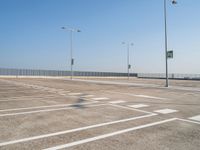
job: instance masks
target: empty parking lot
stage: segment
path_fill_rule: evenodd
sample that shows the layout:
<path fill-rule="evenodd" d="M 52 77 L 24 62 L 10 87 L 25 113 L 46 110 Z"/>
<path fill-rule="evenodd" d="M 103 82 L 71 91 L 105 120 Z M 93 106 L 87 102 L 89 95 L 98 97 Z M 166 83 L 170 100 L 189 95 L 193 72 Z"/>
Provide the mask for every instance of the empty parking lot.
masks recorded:
<path fill-rule="evenodd" d="M 148 149 L 150 150 L 161 149 L 166 150 L 170 149 L 179 150 L 195 150 L 199 149 L 200 143 L 200 93 L 196 81 L 195 84 L 196 89 L 182 87 L 164 88 L 157 86 L 152 86 L 153 81 L 149 87 L 133 81 L 129 82 L 118 82 L 111 80 L 98 80 L 98 82 L 92 82 L 95 80 L 82 80 L 54 79 L 0 78 L 0 149 L 4 150 L 11 149 L 54 149 L 87 150 L 87 149 L 98 150 L 131 150 L 135 149 L 144 150 Z M 176 82 L 181 86 L 181 81 Z M 191 81 L 189 85 L 194 84 Z"/>

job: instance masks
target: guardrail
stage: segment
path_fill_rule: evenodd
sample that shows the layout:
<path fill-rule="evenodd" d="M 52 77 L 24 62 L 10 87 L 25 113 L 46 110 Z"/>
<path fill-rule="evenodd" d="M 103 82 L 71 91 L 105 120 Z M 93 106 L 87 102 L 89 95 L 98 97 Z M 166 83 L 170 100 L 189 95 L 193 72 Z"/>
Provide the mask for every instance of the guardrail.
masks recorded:
<path fill-rule="evenodd" d="M 168 75 L 169 79 L 177 79 L 192 80 L 200 80 L 200 74 L 172 74 L 174 73 Z M 149 78 L 154 79 L 152 78 L 157 79 L 165 79 L 166 77 L 167 76 L 163 73 L 138 73 L 137 76 L 139 78 Z"/>
<path fill-rule="evenodd" d="M 71 72 L 70 71 L 52 70 L 44 70 L 26 69 L 14 69 L 0 68 L 0 76 L 70 76 L 71 74 Z M 109 72 L 96 72 L 78 71 L 74 71 L 73 75 L 76 76 L 89 76 L 112 77 L 123 77 L 127 76 L 127 73 L 123 73 Z M 134 73 L 130 73 L 131 78 L 132 77 L 136 77 L 138 75 Z"/>
<path fill-rule="evenodd" d="M 45 70 L 27 69 L 16 69 L 0 68 L 0 76 L 61 76 L 59 77 L 70 76 L 71 74 L 71 72 L 69 71 L 55 70 Z M 74 71 L 74 76 L 83 77 L 127 77 L 127 73 L 108 72 L 104 72 L 80 71 Z M 153 79 L 165 79 L 165 77 L 166 77 L 164 73 L 130 73 L 130 77 L 146 78 Z M 200 80 L 200 74 L 169 74 L 169 79 L 196 80 Z"/>

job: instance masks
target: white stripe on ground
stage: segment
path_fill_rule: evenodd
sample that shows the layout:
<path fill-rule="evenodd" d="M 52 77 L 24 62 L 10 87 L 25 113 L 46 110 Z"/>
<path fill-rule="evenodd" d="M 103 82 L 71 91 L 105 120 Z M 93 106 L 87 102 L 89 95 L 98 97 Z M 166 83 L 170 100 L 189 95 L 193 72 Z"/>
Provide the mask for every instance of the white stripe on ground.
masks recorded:
<path fill-rule="evenodd" d="M 170 100 L 168 98 L 164 98 L 151 96 L 147 95 L 142 95 L 127 93 L 118 92 L 110 91 L 106 91 L 104 92 L 112 93 L 121 94 L 131 96 L 145 98 L 152 99 L 165 100 Z"/>
<path fill-rule="evenodd" d="M 165 109 L 156 110 L 153 112 L 164 114 L 166 114 L 178 112 L 178 110 L 168 109 L 169 108 Z"/>
<path fill-rule="evenodd" d="M 67 96 L 67 94 L 61 93 L 58 94 L 62 96 Z"/>
<path fill-rule="evenodd" d="M 70 109 L 74 109 L 74 107 L 70 107 L 68 106 L 67 108 L 63 108 L 49 109 L 42 110 L 32 111 L 25 112 L 13 113 L 4 114 L 0 114 L 0 117 L 11 116 L 21 115 L 30 114 L 38 113 L 45 112 L 57 111 Z M 79 106 L 83 105 L 88 104 L 98 103 L 94 101 L 94 102 L 83 103 L 79 104 L 72 104 L 71 106 L 81 105 Z M 99 104 L 98 106 L 102 105 L 106 105 L 104 104 Z"/>
<path fill-rule="evenodd" d="M 82 82 L 95 83 L 105 84 L 118 85 L 123 85 L 130 86 L 145 87 L 150 88 L 165 89 L 173 89 L 178 90 L 189 91 L 193 92 L 195 91 L 200 92 L 200 88 L 196 87 L 198 88 L 188 87 L 174 86 L 166 87 L 168 88 L 164 87 L 160 86 L 162 85 L 150 84 L 134 83 L 120 82 L 108 81 L 104 81 L 90 80 L 86 79 L 88 80 L 80 79 L 75 79 L 73 80 Z M 69 79 L 63 79 L 66 80 L 71 80 Z"/>
<path fill-rule="evenodd" d="M 129 107 L 135 108 L 139 108 L 148 107 L 150 105 L 142 104 L 138 104 L 134 105 L 129 105 Z"/>
<path fill-rule="evenodd" d="M 92 98 L 92 100 L 108 100 L 110 98 L 105 97 L 102 97 L 98 98 Z"/>
<path fill-rule="evenodd" d="M 86 98 L 93 97 L 95 95 L 85 95 L 83 96 L 80 97 Z"/>
<path fill-rule="evenodd" d="M 19 108 L 7 109 L 0 110 L 0 112 L 13 111 L 23 110 L 32 109 L 38 109 L 45 108 L 58 107 L 65 107 L 72 106 L 75 104 L 57 104 L 59 105 L 54 105 L 40 106 L 32 107 L 28 107 L 22 108 L 24 107 Z"/>
<path fill-rule="evenodd" d="M 75 95 L 80 95 L 84 93 L 68 93 L 68 95 L 74 96 Z"/>
<path fill-rule="evenodd" d="M 0 146 L 4 146 L 8 145 L 13 144 L 24 142 L 31 141 L 31 140 L 35 140 L 49 137 L 56 136 L 69 133 L 85 130 L 99 127 L 115 124 L 125 122 L 131 121 L 135 120 L 149 117 L 154 116 L 156 115 L 154 114 L 148 114 L 150 115 L 145 115 L 136 117 L 132 117 L 132 118 L 125 119 L 114 121 L 103 123 L 83 127 L 74 129 L 62 131 L 54 133 L 47 134 L 31 137 L 17 140 L 11 141 L 0 143 Z"/>
<path fill-rule="evenodd" d="M 177 120 L 178 120 L 191 123 L 198 124 L 200 125 L 200 122 L 188 120 L 186 119 L 177 118 Z"/>
<path fill-rule="evenodd" d="M 108 103 L 114 104 L 125 103 L 127 101 L 119 100 L 117 101 L 111 101 Z"/>
<path fill-rule="evenodd" d="M 145 128 L 154 126 L 162 124 L 173 121 L 177 120 L 177 118 L 173 118 L 169 119 L 161 121 L 156 122 L 143 125 L 134 127 L 133 128 L 129 128 L 127 129 L 121 130 L 114 132 L 98 136 L 90 138 L 85 139 L 78 141 L 73 142 L 61 145 L 60 145 L 53 147 L 45 149 L 46 150 L 56 150 L 60 149 L 67 148 L 74 146 L 81 145 L 79 144 L 84 144 L 90 142 L 98 140 L 103 139 L 114 136 L 126 133 L 137 130 Z"/>
<path fill-rule="evenodd" d="M 9 100 L 0 100 L 0 102 L 12 102 L 12 101 L 32 101 L 33 100 L 49 101 L 49 100 L 45 100 L 50 98 L 57 98 L 57 96 L 54 95 L 54 96 L 41 96 L 41 97 L 35 97 L 33 96 L 33 97 L 28 97 L 26 99 L 23 98 L 23 99 L 18 99 L 18 98 L 15 98 L 15 99 L 9 99 Z M 28 99 L 28 100 L 27 100 Z M 50 101 L 51 101 L 51 100 Z"/>
<path fill-rule="evenodd" d="M 131 110 L 132 110 L 145 113 L 152 114 L 156 114 L 151 112 L 150 112 L 138 109 L 128 107 L 119 105 L 111 104 L 109 104 L 109 105 L 117 107 L 126 109 Z"/>
<path fill-rule="evenodd" d="M 122 85 L 135 86 L 150 87 L 160 87 L 160 85 L 151 84 L 147 84 L 135 83 L 122 82 L 108 81 L 104 81 L 90 80 L 86 79 L 88 80 L 80 79 L 74 79 L 74 81 L 78 81 L 92 83 L 108 84 L 115 85 Z M 64 80 L 68 80 L 70 79 L 66 79 Z"/>
<path fill-rule="evenodd" d="M 197 121 L 200 121 L 200 115 L 196 116 L 194 116 L 190 118 L 189 119 Z"/>
<path fill-rule="evenodd" d="M 32 95 L 26 96 L 21 96 L 13 97 L 9 97 L 3 98 L 7 100 L 8 99 L 15 99 L 28 98 L 35 98 L 46 97 L 44 98 L 54 96 L 56 95 L 51 94 L 53 95 L 49 95 L 43 94 L 45 95 L 40 95 L 36 96 Z"/>

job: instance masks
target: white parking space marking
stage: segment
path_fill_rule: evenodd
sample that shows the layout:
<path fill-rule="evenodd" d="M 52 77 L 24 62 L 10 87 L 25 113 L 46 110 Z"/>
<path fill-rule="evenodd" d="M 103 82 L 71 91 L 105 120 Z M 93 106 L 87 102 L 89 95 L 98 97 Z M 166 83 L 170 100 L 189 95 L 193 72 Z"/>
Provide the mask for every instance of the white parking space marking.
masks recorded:
<path fill-rule="evenodd" d="M 72 96 L 81 95 L 84 93 L 68 93 L 68 95 Z"/>
<path fill-rule="evenodd" d="M 139 108 L 148 107 L 150 105 L 142 104 L 139 104 L 135 105 L 129 105 L 129 107 L 135 108 Z"/>
<path fill-rule="evenodd" d="M 0 102 L 5 102 L 20 101 L 28 101 L 37 100 L 46 101 L 50 101 L 47 99 L 52 98 L 57 98 L 57 96 L 56 95 L 52 95 L 52 97 L 50 94 L 49 96 L 45 96 L 37 97 L 39 96 L 33 97 L 35 96 L 25 97 L 21 97 L 23 98 L 19 97 L 19 98 L 16 97 L 12 98 L 14 97 L 8 98 L 7 98 L 4 100 L 0 100 Z"/>
<path fill-rule="evenodd" d="M 80 97 L 86 98 L 93 97 L 95 95 L 85 95 L 83 96 Z"/>
<path fill-rule="evenodd" d="M 57 150 L 65 148 L 69 148 L 70 147 L 79 145 L 98 140 L 103 139 L 114 136 L 126 133 L 137 130 L 142 129 L 149 127 L 150 127 L 162 124 L 169 122 L 171 122 L 177 120 L 177 118 L 173 118 L 165 120 L 152 123 L 147 124 L 126 129 L 117 131 L 115 132 L 102 135 L 90 138 L 85 139 L 78 141 L 76 141 L 74 142 L 61 145 L 60 145 L 53 147 L 45 149 L 46 150 Z"/>
<path fill-rule="evenodd" d="M 156 114 L 151 112 L 150 112 L 138 109 L 128 107 L 114 104 L 109 104 L 109 105 L 117 107 L 126 109 L 131 110 L 135 110 L 136 111 L 145 113 L 150 114 Z"/>
<path fill-rule="evenodd" d="M 126 95 L 131 96 L 144 98 L 153 99 L 164 100 L 168 100 L 168 98 L 156 97 L 154 96 L 144 95 L 132 94 L 128 93 L 116 92 L 110 91 L 106 91 L 104 92 L 114 93 Z"/>
<path fill-rule="evenodd" d="M 92 98 L 92 100 L 108 100 L 110 98 L 105 97 L 102 97 L 98 98 Z"/>
<path fill-rule="evenodd" d="M 185 119 L 177 118 L 177 120 L 178 120 L 191 123 L 200 125 L 200 122 L 193 121 Z"/>
<path fill-rule="evenodd" d="M 108 103 L 114 104 L 125 103 L 127 101 L 119 100 L 117 101 L 111 101 Z"/>
<path fill-rule="evenodd" d="M 76 107 L 69 107 L 69 105 L 66 109 L 66 107 L 62 108 L 48 109 L 42 110 L 30 111 L 26 112 L 12 113 L 4 114 L 0 114 L 0 117 L 13 116 L 21 115 L 30 114 L 38 113 L 45 112 L 57 111 L 70 109 L 74 109 Z M 80 106 L 83 105 L 97 103 L 96 101 L 93 102 L 81 103 Z M 98 104 L 98 106 L 102 105 L 106 105 L 104 104 Z M 75 104 L 71 104 L 71 106 L 77 105 Z"/>
<path fill-rule="evenodd" d="M 168 109 L 159 109 L 161 110 L 156 110 L 153 112 L 164 114 L 166 114 L 178 112 L 178 110 Z"/>
<path fill-rule="evenodd" d="M 59 93 L 59 95 L 66 96 L 67 96 L 67 94 L 63 94 Z"/>
<path fill-rule="evenodd" d="M 4 146 L 8 145 L 13 144 L 24 142 L 31 141 L 31 140 L 35 140 L 49 137 L 56 136 L 69 133 L 85 130 L 99 127 L 115 124 L 125 122 L 131 121 L 139 119 L 151 117 L 157 115 L 155 114 L 149 114 L 147 115 L 146 115 L 125 119 L 114 121 L 103 123 L 83 127 L 74 129 L 62 131 L 54 133 L 47 134 L 31 137 L 17 140 L 5 142 L 4 143 L 0 143 L 0 146 Z"/>
<path fill-rule="evenodd" d="M 58 94 L 67 94 L 71 91 L 59 91 Z"/>
<path fill-rule="evenodd" d="M 189 119 L 197 121 L 200 121 L 200 115 L 197 115 L 199 116 L 195 116 L 190 118 Z"/>
<path fill-rule="evenodd" d="M 40 106 L 32 107 L 20 108 L 6 109 L 0 110 L 0 112 L 13 111 L 27 110 L 30 109 L 40 109 L 45 108 L 58 107 L 65 107 L 74 105 L 72 104 L 57 104 L 59 105 L 54 105 Z"/>

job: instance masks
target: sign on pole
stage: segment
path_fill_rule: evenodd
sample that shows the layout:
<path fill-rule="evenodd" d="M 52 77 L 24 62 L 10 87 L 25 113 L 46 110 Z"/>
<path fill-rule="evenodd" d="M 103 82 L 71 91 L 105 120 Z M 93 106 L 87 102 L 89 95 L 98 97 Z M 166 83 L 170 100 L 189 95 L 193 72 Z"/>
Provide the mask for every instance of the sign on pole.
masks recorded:
<path fill-rule="evenodd" d="M 167 57 L 168 59 L 172 59 L 173 57 L 173 50 L 169 50 L 171 51 L 167 51 Z"/>

